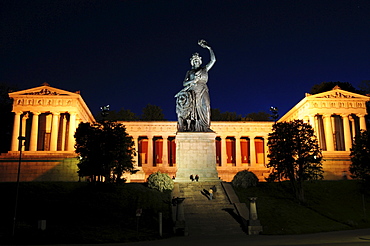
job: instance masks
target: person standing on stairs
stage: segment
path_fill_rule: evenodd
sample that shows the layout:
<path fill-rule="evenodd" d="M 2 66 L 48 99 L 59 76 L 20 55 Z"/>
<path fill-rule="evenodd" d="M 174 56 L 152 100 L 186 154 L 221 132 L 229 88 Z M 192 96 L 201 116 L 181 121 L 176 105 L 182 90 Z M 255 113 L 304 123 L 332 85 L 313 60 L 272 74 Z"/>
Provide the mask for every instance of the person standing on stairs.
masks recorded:
<path fill-rule="evenodd" d="M 211 187 L 209 190 L 209 200 L 212 200 L 213 196 L 213 190 Z"/>

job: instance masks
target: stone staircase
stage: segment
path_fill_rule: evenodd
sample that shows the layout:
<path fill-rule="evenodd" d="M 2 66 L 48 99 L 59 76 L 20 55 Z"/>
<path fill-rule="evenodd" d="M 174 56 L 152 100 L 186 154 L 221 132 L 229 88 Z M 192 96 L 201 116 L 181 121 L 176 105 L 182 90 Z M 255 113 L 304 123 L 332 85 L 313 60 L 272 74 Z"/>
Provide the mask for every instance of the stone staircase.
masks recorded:
<path fill-rule="evenodd" d="M 240 222 L 240 220 L 236 214 L 233 204 L 231 204 L 220 182 L 187 182 L 183 183 L 176 183 L 173 195 L 176 197 L 186 198 L 183 202 L 183 207 L 186 227 L 188 235 L 195 235 L 199 236 L 210 235 L 246 235 L 243 231 Z M 217 187 L 217 192 L 215 192 L 212 200 L 209 200 L 206 192 L 214 185 Z"/>

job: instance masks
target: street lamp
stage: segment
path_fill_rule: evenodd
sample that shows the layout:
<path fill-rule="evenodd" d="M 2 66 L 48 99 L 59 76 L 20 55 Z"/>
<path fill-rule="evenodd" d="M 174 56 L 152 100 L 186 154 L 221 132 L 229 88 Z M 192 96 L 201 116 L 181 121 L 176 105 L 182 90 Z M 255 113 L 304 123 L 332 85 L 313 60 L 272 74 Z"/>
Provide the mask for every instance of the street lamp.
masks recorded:
<path fill-rule="evenodd" d="M 13 226 L 12 234 L 14 237 L 15 233 L 16 218 L 17 212 L 18 199 L 19 189 L 19 185 L 20 177 L 21 165 L 22 151 L 24 142 L 22 142 L 26 140 L 26 137 L 22 136 L 20 136 L 18 137 L 19 143 L 19 151 L 20 151 L 18 167 L 17 182 L 16 194 L 15 203 L 14 215 Z"/>

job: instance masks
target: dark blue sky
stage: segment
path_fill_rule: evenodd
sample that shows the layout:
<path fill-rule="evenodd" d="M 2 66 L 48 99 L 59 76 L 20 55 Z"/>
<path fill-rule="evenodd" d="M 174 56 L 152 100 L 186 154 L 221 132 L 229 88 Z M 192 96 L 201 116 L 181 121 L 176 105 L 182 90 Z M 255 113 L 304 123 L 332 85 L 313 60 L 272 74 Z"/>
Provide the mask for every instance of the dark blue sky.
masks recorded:
<path fill-rule="evenodd" d="M 370 79 L 370 0 L 301 1 L 263 0 L 205 0 L 161 0 L 81 1 L 77 0 L 47 1 L 6 0 L 0 2 L 0 82 L 16 85 L 21 89 L 33 88 L 47 81 L 51 86 L 71 91 L 81 90 L 81 94 L 93 113 L 98 112 L 100 106 L 110 104 L 112 109 L 118 110 L 123 107 L 139 114 L 148 103 L 160 106 L 168 120 L 176 120 L 174 95 L 181 89 L 186 71 L 190 68 L 189 59 L 194 52 L 200 52 L 204 62 L 209 62 L 209 53 L 196 44 L 198 39 L 206 39 L 215 51 L 217 62 L 210 72 L 208 85 L 211 97 L 211 107 L 244 115 L 253 112 L 268 111 L 271 105 L 278 107 L 281 115 L 285 113 L 305 96 L 313 85 L 326 81 L 350 82 L 356 87 L 361 81 Z"/>

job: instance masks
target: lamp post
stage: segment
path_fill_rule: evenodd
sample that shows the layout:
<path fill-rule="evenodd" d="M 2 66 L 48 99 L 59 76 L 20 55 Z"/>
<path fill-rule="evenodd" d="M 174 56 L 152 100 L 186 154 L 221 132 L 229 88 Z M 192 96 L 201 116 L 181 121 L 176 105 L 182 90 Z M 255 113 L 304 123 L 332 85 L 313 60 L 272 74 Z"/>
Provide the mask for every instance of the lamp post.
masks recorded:
<path fill-rule="evenodd" d="M 20 136 L 18 137 L 19 143 L 19 152 L 20 150 L 19 159 L 18 168 L 17 181 L 16 196 L 15 201 L 14 216 L 13 225 L 12 236 L 16 235 L 15 234 L 16 217 L 17 213 L 18 197 L 19 192 L 19 188 L 20 176 L 21 166 L 22 150 L 24 142 L 22 142 L 26 140 L 26 137 L 22 136 Z"/>

